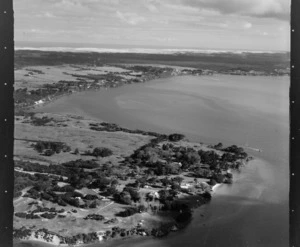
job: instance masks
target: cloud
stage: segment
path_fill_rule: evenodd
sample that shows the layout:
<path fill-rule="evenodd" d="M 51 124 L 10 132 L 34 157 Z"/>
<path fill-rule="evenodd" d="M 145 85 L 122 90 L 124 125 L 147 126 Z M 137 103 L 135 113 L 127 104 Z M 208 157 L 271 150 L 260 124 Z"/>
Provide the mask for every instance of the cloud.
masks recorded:
<path fill-rule="evenodd" d="M 178 0 L 182 5 L 186 5 L 196 7 L 200 9 L 206 8 L 209 9 L 214 10 L 222 14 L 233 14 L 240 15 L 257 17 L 266 18 L 272 18 L 284 20 L 288 20 L 290 13 L 290 0 L 225 0 Z"/>
<path fill-rule="evenodd" d="M 43 12 L 45 13 L 37 14 L 36 17 L 45 18 L 53 18 L 57 17 L 53 14 L 49 12 Z"/>
<path fill-rule="evenodd" d="M 135 13 L 123 13 L 119 11 L 117 11 L 116 14 L 117 17 L 124 22 L 125 22 L 131 25 L 136 25 L 142 22 L 144 22 L 147 20 L 144 17 L 140 16 Z"/>
<path fill-rule="evenodd" d="M 155 5 L 151 4 L 148 4 L 144 6 L 146 6 L 146 7 L 149 11 L 154 13 L 158 11 L 157 7 Z"/>
<path fill-rule="evenodd" d="M 246 22 L 243 26 L 244 29 L 248 29 L 252 28 L 252 23 L 247 22 L 247 24 Z"/>

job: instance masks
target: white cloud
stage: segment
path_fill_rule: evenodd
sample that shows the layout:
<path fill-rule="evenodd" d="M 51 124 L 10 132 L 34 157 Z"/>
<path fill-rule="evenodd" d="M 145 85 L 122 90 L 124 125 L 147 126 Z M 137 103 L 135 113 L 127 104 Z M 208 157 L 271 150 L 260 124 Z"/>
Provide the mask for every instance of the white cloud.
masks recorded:
<path fill-rule="evenodd" d="M 221 23 L 218 25 L 222 28 L 228 28 L 230 26 L 226 23 Z"/>
<path fill-rule="evenodd" d="M 281 19 L 285 19 L 285 20 L 289 19 L 290 9 L 290 0 L 225 0 L 179 0 L 183 6 L 192 6 L 201 9 L 205 8 L 215 10 L 223 14 L 235 14 L 240 15 L 260 17 Z"/>
<path fill-rule="evenodd" d="M 154 13 L 158 12 L 158 8 L 154 5 L 152 4 L 146 4 L 145 6 L 150 12 Z"/>
<path fill-rule="evenodd" d="M 252 28 L 252 23 L 248 22 L 244 24 L 243 27 L 244 29 L 248 29 Z"/>
<path fill-rule="evenodd" d="M 137 25 L 139 23 L 144 22 L 147 20 L 144 17 L 140 16 L 135 13 L 123 13 L 119 11 L 117 11 L 116 14 L 117 17 L 124 22 L 125 22 L 131 25 Z"/>
<path fill-rule="evenodd" d="M 37 14 L 36 17 L 45 18 L 53 18 L 57 17 L 53 14 L 49 12 L 45 12 L 41 14 Z"/>

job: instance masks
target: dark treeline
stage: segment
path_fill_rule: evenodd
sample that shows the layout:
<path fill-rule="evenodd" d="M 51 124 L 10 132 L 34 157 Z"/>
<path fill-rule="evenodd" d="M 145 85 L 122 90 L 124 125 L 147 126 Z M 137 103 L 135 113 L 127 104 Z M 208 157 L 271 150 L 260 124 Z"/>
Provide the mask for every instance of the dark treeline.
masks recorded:
<path fill-rule="evenodd" d="M 229 53 L 201 54 L 141 54 L 129 53 L 125 54 L 115 53 L 82 53 L 60 52 L 30 51 L 20 50 L 15 52 L 15 61 L 16 67 L 40 65 L 51 65 L 74 64 L 88 64 L 100 66 L 104 64 L 126 63 L 131 64 L 159 64 L 191 67 L 203 69 L 207 69 L 221 71 L 232 69 L 240 69 L 249 71 L 254 70 L 270 72 L 276 69 L 285 69 L 289 67 L 290 57 L 290 53 L 249 53 L 237 54 Z"/>

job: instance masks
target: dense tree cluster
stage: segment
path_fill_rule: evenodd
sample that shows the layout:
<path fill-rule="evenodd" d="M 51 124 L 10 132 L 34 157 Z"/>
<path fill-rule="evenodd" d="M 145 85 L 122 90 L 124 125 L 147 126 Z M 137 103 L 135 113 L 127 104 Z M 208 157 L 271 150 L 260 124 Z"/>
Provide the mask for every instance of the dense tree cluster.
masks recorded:
<path fill-rule="evenodd" d="M 14 173 L 15 178 L 14 181 L 14 197 L 20 196 L 21 194 L 21 190 L 25 189 L 26 187 L 33 186 L 47 187 L 52 185 L 52 183 L 51 181 L 56 178 L 52 178 L 49 176 L 41 174 L 35 174 L 33 175 L 16 171 Z"/>
<path fill-rule="evenodd" d="M 87 234 L 83 233 L 78 234 L 74 236 L 66 237 L 61 236 L 55 233 L 51 232 L 44 228 L 43 228 L 34 232 L 34 234 L 37 238 L 39 236 L 43 236 L 43 240 L 50 243 L 54 236 L 57 236 L 60 240 L 60 244 L 75 245 L 80 241 L 81 241 L 86 244 L 98 241 L 98 236 L 96 232 L 92 232 Z M 13 237 L 16 239 L 23 239 L 27 237 L 31 236 L 32 232 L 33 231 L 25 227 L 23 227 L 18 229 L 14 228 L 13 231 Z"/>
<path fill-rule="evenodd" d="M 140 201 L 141 197 L 137 189 L 136 188 L 125 186 L 127 187 L 124 187 L 123 191 L 119 193 L 119 192 L 114 193 L 114 195 L 113 196 L 115 201 L 120 203 L 129 205 L 133 203 L 131 202 L 136 202 Z"/>
<path fill-rule="evenodd" d="M 100 221 L 104 220 L 104 216 L 97 214 L 89 214 L 85 217 L 83 218 L 86 220 L 90 220 L 88 219 L 93 220 Z"/>
<path fill-rule="evenodd" d="M 139 212 L 138 208 L 132 207 L 128 208 L 127 208 L 123 211 L 116 214 L 116 216 L 123 217 L 128 217 L 137 213 L 139 213 Z"/>
<path fill-rule="evenodd" d="M 67 163 L 62 163 L 61 165 L 65 167 L 72 168 L 76 168 L 93 169 L 99 167 L 99 164 L 96 162 L 92 160 L 86 160 L 78 159 L 78 160 L 66 162 Z"/>
<path fill-rule="evenodd" d="M 55 218 L 57 214 L 55 213 L 49 213 L 47 212 L 40 215 L 40 216 L 47 219 L 51 219 Z"/>
<path fill-rule="evenodd" d="M 90 123 L 90 129 L 97 131 L 101 131 L 114 132 L 121 131 L 127 133 L 134 134 L 138 134 L 150 136 L 159 137 L 160 135 L 159 133 L 146 131 L 140 130 L 132 130 L 125 128 L 119 126 L 119 125 L 113 123 L 109 123 L 104 122 L 100 123 Z"/>
<path fill-rule="evenodd" d="M 51 203 L 56 203 L 61 206 L 65 206 L 70 205 L 75 207 L 88 208 L 94 208 L 98 206 L 98 196 L 97 198 L 91 195 L 87 195 L 85 196 L 82 194 L 72 189 L 68 189 L 68 192 L 62 193 L 57 193 L 57 190 L 61 191 L 60 192 L 64 190 L 64 189 L 59 190 L 57 186 L 52 186 L 48 185 L 47 188 L 41 187 L 39 185 L 35 185 L 35 186 L 28 190 L 26 194 L 23 196 L 28 197 L 30 197 L 34 199 L 40 199 L 38 198 L 45 200 L 53 202 Z M 94 198 L 96 199 L 91 199 Z"/>
<path fill-rule="evenodd" d="M 22 194 L 21 191 L 22 190 L 30 186 L 34 185 L 36 180 L 35 181 L 35 176 L 28 174 L 26 174 L 18 172 L 15 171 L 14 176 L 14 197 L 18 197 Z"/>
<path fill-rule="evenodd" d="M 104 176 L 100 176 L 94 180 L 89 185 L 88 183 L 88 188 L 92 188 L 97 189 L 104 190 L 110 185 L 111 181 L 112 180 Z"/>
<path fill-rule="evenodd" d="M 244 149 L 235 145 L 231 145 L 233 146 L 230 146 L 226 148 L 222 149 L 223 151 L 235 154 L 238 159 L 243 159 L 247 158 L 248 155 L 247 154 L 244 150 Z"/>
<path fill-rule="evenodd" d="M 31 116 L 31 123 L 35 126 L 44 126 L 54 120 L 52 119 L 54 118 L 49 118 L 46 116 L 41 117 L 41 118 L 33 116 L 32 118 Z"/>
<path fill-rule="evenodd" d="M 96 149 L 95 147 L 91 153 L 91 151 L 87 151 L 86 150 L 85 155 L 89 155 L 97 157 L 107 157 L 113 154 L 113 153 L 109 148 L 103 147 L 96 147 Z"/>
<path fill-rule="evenodd" d="M 38 141 L 38 142 L 32 145 L 37 152 L 42 153 L 44 152 L 44 155 L 50 156 L 54 154 L 54 153 L 67 152 L 71 151 L 71 149 L 69 146 L 62 142 L 43 141 Z"/>
<path fill-rule="evenodd" d="M 57 165 L 42 165 L 38 163 L 34 163 L 27 161 L 15 161 L 15 167 L 18 167 L 23 169 L 23 171 L 33 172 L 42 173 L 46 173 L 58 175 L 63 176 L 68 176 L 70 173 L 70 169 L 63 167 L 65 166 Z"/>
<path fill-rule="evenodd" d="M 14 214 L 16 215 L 15 216 L 20 218 L 29 219 L 38 219 L 41 217 L 32 213 L 18 212 Z"/>
<path fill-rule="evenodd" d="M 176 142 L 181 140 L 184 139 L 185 136 L 181 134 L 175 133 L 174 134 L 170 134 L 168 137 L 169 141 Z"/>

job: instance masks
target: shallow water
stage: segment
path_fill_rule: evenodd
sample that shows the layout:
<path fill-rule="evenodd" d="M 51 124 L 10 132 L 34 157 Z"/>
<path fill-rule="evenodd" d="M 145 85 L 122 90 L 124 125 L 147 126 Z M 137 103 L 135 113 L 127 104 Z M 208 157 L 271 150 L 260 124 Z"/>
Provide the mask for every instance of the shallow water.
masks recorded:
<path fill-rule="evenodd" d="M 195 211 L 192 223 L 184 230 L 163 239 L 154 239 L 128 240 L 105 244 L 105 246 L 242 246 L 288 246 L 288 124 L 288 101 L 289 77 L 253 77 L 214 75 L 216 76 L 198 77 L 185 76 L 157 80 L 143 84 L 125 86 L 120 88 L 95 92 L 86 92 L 63 98 L 44 107 L 41 111 L 57 113 L 70 113 L 81 114 L 106 121 L 113 122 L 125 127 L 156 131 L 165 133 L 178 132 L 184 133 L 190 140 L 208 143 L 216 143 L 220 141 L 226 144 L 248 145 L 252 147 L 262 149 L 261 153 L 248 150 L 252 154 L 259 158 L 243 169 L 241 173 L 235 175 L 236 181 L 232 186 L 222 185 L 217 191 L 210 204 Z"/>

